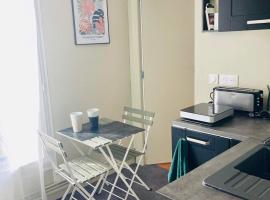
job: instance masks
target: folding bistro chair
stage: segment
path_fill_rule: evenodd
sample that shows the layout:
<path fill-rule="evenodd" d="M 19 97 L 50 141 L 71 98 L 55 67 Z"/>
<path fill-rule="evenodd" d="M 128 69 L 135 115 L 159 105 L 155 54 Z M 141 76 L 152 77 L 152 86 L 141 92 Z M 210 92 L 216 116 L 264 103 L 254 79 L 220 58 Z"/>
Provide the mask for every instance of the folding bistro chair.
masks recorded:
<path fill-rule="evenodd" d="M 71 195 L 69 199 L 75 199 L 74 195 L 76 191 L 80 194 L 87 200 L 94 199 L 93 197 L 97 190 L 105 174 L 109 170 L 108 165 L 96 161 L 92 159 L 88 156 L 82 156 L 76 159 L 68 160 L 68 157 L 65 151 L 64 151 L 62 143 L 54 138 L 39 132 L 39 135 L 43 145 L 43 149 L 53 167 L 55 173 L 59 175 L 70 183 L 67 189 L 62 198 L 64 200 L 72 188 L 73 188 Z M 53 151 L 62 157 L 63 163 L 58 166 L 56 162 L 50 157 L 49 151 Z M 92 187 L 93 191 L 91 193 L 86 190 L 83 186 L 84 183 Z M 97 182 L 94 186 L 89 182 L 90 180 L 99 177 Z"/>
<path fill-rule="evenodd" d="M 114 144 L 110 145 L 110 148 L 115 159 L 118 163 L 119 165 L 121 164 L 123 160 L 124 160 L 123 166 L 124 169 L 126 169 L 131 172 L 132 176 L 131 178 L 125 177 L 126 179 L 130 181 L 129 187 L 126 193 L 126 195 L 124 199 L 127 199 L 130 194 L 130 190 L 133 184 L 134 183 L 138 184 L 144 187 L 148 190 L 150 191 L 151 190 L 149 186 L 139 177 L 137 173 L 140 165 L 146 152 L 150 129 L 152 127 L 153 123 L 153 119 L 155 114 L 152 112 L 145 111 L 128 107 L 124 107 L 124 112 L 122 116 L 123 122 L 126 123 L 138 124 L 143 126 L 145 130 L 144 138 L 144 142 L 143 149 L 140 151 L 133 149 L 129 149 L 128 154 L 125 161 L 124 158 L 128 148 L 125 147 L 121 145 L 121 140 L 119 144 Z M 107 173 L 103 181 L 101 191 L 104 185 L 104 183 L 111 184 L 107 179 L 108 173 Z M 136 169 L 131 169 L 130 165 L 136 163 L 135 168 Z M 137 164 L 136 162 L 137 159 Z"/>

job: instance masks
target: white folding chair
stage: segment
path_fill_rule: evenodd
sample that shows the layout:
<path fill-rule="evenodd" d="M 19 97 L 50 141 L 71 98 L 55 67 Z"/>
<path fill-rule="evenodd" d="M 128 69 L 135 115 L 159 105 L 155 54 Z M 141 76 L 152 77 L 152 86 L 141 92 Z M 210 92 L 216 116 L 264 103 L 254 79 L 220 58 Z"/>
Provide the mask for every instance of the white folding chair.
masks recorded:
<path fill-rule="evenodd" d="M 54 138 L 44 134 L 45 133 L 38 132 L 43 145 L 43 149 L 47 156 L 56 174 L 60 175 L 60 176 L 70 183 L 67 189 L 62 198 L 64 200 L 70 191 L 73 186 L 70 198 L 68 199 L 75 199 L 74 195 L 76 191 L 80 194 L 87 200 L 94 199 L 93 197 L 97 190 L 106 172 L 109 170 L 108 165 L 105 164 L 92 159 L 88 156 L 82 156 L 76 159 L 68 160 L 68 157 L 65 151 L 64 151 L 62 143 Z M 59 165 L 52 159 L 50 155 L 50 151 L 57 153 L 63 159 L 63 163 Z M 93 189 L 91 193 L 86 190 L 83 186 L 84 183 L 92 187 Z M 99 177 L 99 178 L 95 186 L 88 181 L 92 180 Z"/>
<path fill-rule="evenodd" d="M 140 165 L 146 152 L 150 129 L 151 128 L 153 124 L 153 120 L 155 113 L 151 112 L 128 107 L 124 107 L 124 112 L 122 116 L 123 122 L 126 123 L 139 124 L 143 126 L 145 130 L 144 139 L 144 143 L 143 148 L 141 151 L 133 149 L 129 149 L 129 151 L 127 156 L 124 162 L 124 166 L 123 167 L 131 172 L 132 176 L 131 178 L 125 177 L 126 179 L 130 181 L 130 184 L 125 197 L 124 199 L 127 199 L 130 194 L 130 190 L 133 184 L 134 183 L 138 184 L 144 187 L 148 190 L 151 190 L 149 186 L 139 177 L 137 173 Z M 119 144 L 114 144 L 110 145 L 110 148 L 114 157 L 118 162 L 120 165 L 124 159 L 125 153 L 127 152 L 127 148 L 126 147 L 121 145 L 121 141 Z M 105 175 L 102 185 L 103 188 L 104 184 L 104 183 L 111 184 L 107 179 L 108 174 Z M 136 163 L 136 159 L 138 160 L 136 166 L 135 164 L 135 169 L 131 169 L 130 165 Z"/>

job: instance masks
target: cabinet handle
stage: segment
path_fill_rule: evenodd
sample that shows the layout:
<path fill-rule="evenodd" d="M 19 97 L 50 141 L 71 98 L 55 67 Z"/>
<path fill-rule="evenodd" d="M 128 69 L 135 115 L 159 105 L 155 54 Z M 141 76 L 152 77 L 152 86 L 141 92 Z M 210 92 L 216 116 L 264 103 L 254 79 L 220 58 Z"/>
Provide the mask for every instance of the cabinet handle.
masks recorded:
<path fill-rule="evenodd" d="M 211 143 L 208 141 L 204 141 L 192 138 L 188 137 L 186 137 L 187 141 L 199 144 L 205 146 L 209 145 Z"/>
<path fill-rule="evenodd" d="M 261 24 L 265 24 L 270 23 L 270 19 L 264 19 L 262 20 L 251 20 L 247 21 L 247 24 L 250 25 Z"/>

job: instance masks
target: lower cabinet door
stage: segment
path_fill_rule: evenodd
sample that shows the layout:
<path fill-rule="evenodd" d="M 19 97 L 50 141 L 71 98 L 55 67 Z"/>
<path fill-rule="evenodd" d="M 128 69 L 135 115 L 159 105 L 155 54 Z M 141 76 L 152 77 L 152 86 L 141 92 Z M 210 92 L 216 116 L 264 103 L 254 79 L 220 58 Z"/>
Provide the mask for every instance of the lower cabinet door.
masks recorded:
<path fill-rule="evenodd" d="M 185 133 L 186 129 L 182 128 L 180 128 L 172 127 L 172 158 L 177 144 L 178 142 L 181 138 L 185 138 Z"/>
<path fill-rule="evenodd" d="M 204 133 L 194 131 L 186 130 L 186 137 L 189 143 L 189 157 L 188 155 L 189 161 L 189 170 L 192 170 L 203 164 L 216 156 L 230 148 L 230 139 L 220 137 L 211 135 Z"/>
<path fill-rule="evenodd" d="M 178 142 L 181 138 L 185 138 L 188 142 L 188 157 L 189 171 L 193 170 L 194 169 L 208 161 L 231 147 L 231 140 L 223 137 L 215 136 L 205 133 L 189 130 L 184 128 L 172 127 L 172 156 L 173 156 L 176 146 Z"/>
<path fill-rule="evenodd" d="M 214 145 L 215 141 L 213 136 L 198 132 L 189 130 L 187 130 L 186 133 L 186 137 L 188 141 L 189 147 L 189 153 L 188 157 L 189 161 L 189 170 L 192 170 L 197 167 L 206 162 L 215 156 Z"/>
<path fill-rule="evenodd" d="M 190 171 L 194 169 L 208 161 L 214 157 L 215 157 L 215 152 L 212 150 L 206 149 L 195 145 L 191 143 L 189 143 L 189 157 L 188 155 L 189 163 L 189 171 Z"/>

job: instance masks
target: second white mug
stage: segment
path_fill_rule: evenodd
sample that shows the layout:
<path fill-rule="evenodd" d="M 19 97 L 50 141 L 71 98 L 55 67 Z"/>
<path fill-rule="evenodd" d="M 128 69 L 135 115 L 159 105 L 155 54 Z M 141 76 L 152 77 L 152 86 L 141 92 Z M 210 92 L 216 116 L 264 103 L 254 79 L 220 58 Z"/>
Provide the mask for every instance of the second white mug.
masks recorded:
<path fill-rule="evenodd" d="M 82 131 L 83 117 L 83 113 L 81 112 L 74 112 L 70 113 L 70 116 L 73 129 L 74 132 L 77 133 Z"/>

